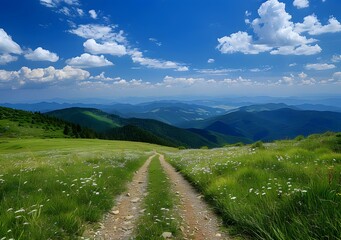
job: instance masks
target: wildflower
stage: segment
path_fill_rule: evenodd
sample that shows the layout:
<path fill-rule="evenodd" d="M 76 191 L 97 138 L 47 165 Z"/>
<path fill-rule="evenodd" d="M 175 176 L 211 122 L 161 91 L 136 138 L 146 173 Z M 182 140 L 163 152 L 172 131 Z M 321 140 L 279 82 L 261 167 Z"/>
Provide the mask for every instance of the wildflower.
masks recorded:
<path fill-rule="evenodd" d="M 14 212 L 17 213 L 26 212 L 24 211 L 26 210 L 22 208 L 16 211 Z"/>

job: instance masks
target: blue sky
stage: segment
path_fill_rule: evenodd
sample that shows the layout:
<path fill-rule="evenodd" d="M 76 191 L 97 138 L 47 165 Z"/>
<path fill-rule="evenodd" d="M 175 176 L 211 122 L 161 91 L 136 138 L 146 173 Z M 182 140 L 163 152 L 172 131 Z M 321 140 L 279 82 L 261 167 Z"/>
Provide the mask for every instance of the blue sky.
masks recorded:
<path fill-rule="evenodd" d="M 208 96 L 255 96 L 260 95 L 281 96 L 337 95 L 341 94 L 341 5 L 339 0 L 228 0 L 143 0 L 96 0 L 3 0 L 0 4 L 0 101 L 5 102 L 60 98 L 114 98 L 135 96 L 142 97 L 160 96 L 172 98 L 179 96 L 203 97 Z"/>

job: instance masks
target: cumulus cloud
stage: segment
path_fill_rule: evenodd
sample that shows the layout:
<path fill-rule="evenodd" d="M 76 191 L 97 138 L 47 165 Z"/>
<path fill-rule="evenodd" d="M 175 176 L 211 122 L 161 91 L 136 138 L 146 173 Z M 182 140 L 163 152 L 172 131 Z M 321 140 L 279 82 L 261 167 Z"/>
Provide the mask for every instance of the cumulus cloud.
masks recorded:
<path fill-rule="evenodd" d="M 336 63 L 341 61 L 341 55 L 333 55 L 332 58 L 332 62 Z"/>
<path fill-rule="evenodd" d="M 308 64 L 304 67 L 308 70 L 319 70 L 319 71 L 323 70 L 327 70 L 332 69 L 336 67 L 334 64 Z"/>
<path fill-rule="evenodd" d="M 214 63 L 215 61 L 216 60 L 211 58 L 209 59 L 208 59 L 207 63 Z"/>
<path fill-rule="evenodd" d="M 2 65 L 15 61 L 17 61 L 18 57 L 10 55 L 11 54 L 4 53 L 6 54 L 0 54 L 0 65 Z"/>
<path fill-rule="evenodd" d="M 336 82 L 341 82 L 341 72 L 335 72 L 333 75 L 333 81 Z"/>
<path fill-rule="evenodd" d="M 29 60 L 34 61 L 45 61 L 56 62 L 60 59 L 59 58 L 57 54 L 44 49 L 40 47 L 39 47 L 33 51 L 30 48 L 28 52 L 28 53 L 25 54 L 24 57 Z"/>
<path fill-rule="evenodd" d="M 295 26 L 295 31 L 299 33 L 303 33 L 306 32 L 311 35 L 318 35 L 326 33 L 331 33 L 340 32 L 341 30 L 341 25 L 339 21 L 334 17 L 330 17 L 328 21 L 328 24 L 324 25 L 322 25 L 315 15 L 310 15 L 305 17 L 303 23 L 296 23 Z"/>
<path fill-rule="evenodd" d="M 94 19 L 97 19 L 97 14 L 95 10 L 89 10 L 90 17 Z"/>
<path fill-rule="evenodd" d="M 68 65 L 73 66 L 80 68 L 91 68 L 96 67 L 113 66 L 114 64 L 105 58 L 103 55 L 99 56 L 93 55 L 86 53 L 85 53 L 81 55 L 81 56 L 69 59 L 66 62 Z"/>
<path fill-rule="evenodd" d="M 263 52 L 268 51 L 272 48 L 262 44 L 253 44 L 252 35 L 251 37 L 248 33 L 239 31 L 239 32 L 231 34 L 230 36 L 225 36 L 221 38 L 218 39 L 219 44 L 217 47 L 220 52 L 225 53 L 230 53 L 241 52 L 245 54 L 257 54 Z"/>
<path fill-rule="evenodd" d="M 313 55 L 321 52 L 322 50 L 318 44 L 312 45 L 306 45 L 304 44 L 297 47 L 293 46 L 288 46 L 280 47 L 277 49 L 271 51 L 270 54 L 275 55 Z"/>
<path fill-rule="evenodd" d="M 17 43 L 12 40 L 12 37 L 7 34 L 4 30 L 5 29 L 0 28 L 0 53 L 6 53 L 11 54 L 9 53 L 16 54 L 21 54 L 22 52 L 21 48 Z"/>
<path fill-rule="evenodd" d="M 127 51 L 125 46 L 123 45 L 119 45 L 118 43 L 114 42 L 105 42 L 102 44 L 97 43 L 95 39 L 88 39 L 83 45 L 86 51 L 92 54 L 109 54 L 115 56 L 122 56 L 127 54 Z"/>
<path fill-rule="evenodd" d="M 171 61 L 167 61 L 155 59 L 144 57 L 142 52 L 135 49 L 134 50 L 130 52 L 131 57 L 134 63 L 138 63 L 149 68 L 160 69 L 174 69 L 178 71 L 187 71 L 189 70 L 187 66 L 183 66 L 182 64 L 175 62 Z"/>
<path fill-rule="evenodd" d="M 328 25 L 322 25 L 319 21 L 316 16 L 312 15 L 306 17 L 303 23 L 292 23 L 292 17 L 285 9 L 285 4 L 276 0 L 268 0 L 262 4 L 258 10 L 259 18 L 254 19 L 251 23 L 250 19 L 248 23 L 253 30 L 254 36 L 246 32 L 240 31 L 218 39 L 219 45 L 218 43 L 217 49 L 222 53 L 229 54 L 239 52 L 246 54 L 258 54 L 264 52 L 270 52 L 271 54 L 292 55 L 313 55 L 321 52 L 322 50 L 318 44 L 311 44 L 317 41 L 315 38 L 308 38 L 301 34 L 306 33 L 313 35 L 317 35 L 321 34 L 341 31 L 340 23 L 333 17 L 330 18 Z M 302 7 L 306 5 L 308 1 L 304 1 L 295 1 L 297 5 Z"/>
<path fill-rule="evenodd" d="M 41 68 L 31 69 L 27 67 L 23 67 L 17 71 L 12 71 L 0 70 L 0 86 L 3 88 L 19 88 L 23 87 L 46 86 L 58 84 L 69 80 L 72 81 L 81 81 L 86 79 L 90 77 L 90 73 L 87 71 L 69 66 L 65 66 L 64 68 L 60 69 L 56 69 L 51 66 L 46 68 Z"/>
<path fill-rule="evenodd" d="M 162 84 L 168 86 L 176 85 L 176 86 L 180 85 L 184 85 L 189 86 L 200 82 L 204 82 L 206 80 L 203 78 L 191 78 L 179 77 L 177 78 L 169 76 L 165 76 L 167 77 L 164 77 Z"/>
<path fill-rule="evenodd" d="M 309 6 L 309 1 L 307 0 L 294 0 L 293 3 L 293 5 L 299 9 L 304 8 L 310 7 Z"/>
<path fill-rule="evenodd" d="M 124 36 L 124 32 L 121 30 L 117 32 L 114 31 L 116 27 L 117 26 L 111 25 L 90 24 L 85 24 L 87 25 L 80 25 L 76 28 L 69 30 L 69 32 L 78 36 L 86 39 L 105 40 L 115 41 L 119 43 L 124 43 L 126 40 Z"/>

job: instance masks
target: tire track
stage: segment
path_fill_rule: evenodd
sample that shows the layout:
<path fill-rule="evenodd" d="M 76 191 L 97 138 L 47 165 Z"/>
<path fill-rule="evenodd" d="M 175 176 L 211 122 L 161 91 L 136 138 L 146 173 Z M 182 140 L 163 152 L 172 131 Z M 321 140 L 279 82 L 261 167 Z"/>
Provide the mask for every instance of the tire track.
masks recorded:
<path fill-rule="evenodd" d="M 129 183 L 127 187 L 127 191 L 119 196 L 116 200 L 116 206 L 114 206 L 108 214 L 104 217 L 104 221 L 100 225 L 100 229 L 93 233 L 88 235 L 90 235 L 90 239 L 103 240 L 123 240 L 132 238 L 135 225 L 135 222 L 143 211 L 141 208 L 141 203 L 143 202 L 143 198 L 146 196 L 148 175 L 148 167 L 151 161 L 156 155 L 155 153 L 154 155 L 150 156 L 141 168 L 137 172 L 134 176 L 132 182 Z"/>
<path fill-rule="evenodd" d="M 202 200 L 200 194 L 184 179 L 182 175 L 175 170 L 173 166 L 166 162 L 163 155 L 159 154 L 159 158 L 162 166 L 170 179 L 173 185 L 172 187 L 176 193 L 180 198 L 181 205 L 179 207 L 179 213 L 183 221 L 181 224 L 181 230 L 183 233 L 185 239 L 205 240 L 220 239 L 233 239 L 225 233 L 220 230 L 222 223 L 218 218 L 211 208 Z"/>

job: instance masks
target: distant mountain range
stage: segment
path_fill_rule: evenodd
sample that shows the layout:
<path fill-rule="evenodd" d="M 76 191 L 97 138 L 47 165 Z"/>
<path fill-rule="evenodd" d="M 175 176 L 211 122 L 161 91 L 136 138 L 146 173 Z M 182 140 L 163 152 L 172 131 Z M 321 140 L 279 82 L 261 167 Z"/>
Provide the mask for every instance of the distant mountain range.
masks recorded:
<path fill-rule="evenodd" d="M 10 104 L 6 103 L 0 104 L 0 106 L 29 111 L 38 111 L 43 113 L 61 109 L 77 107 L 86 108 L 93 108 L 101 110 L 110 114 L 118 115 L 124 118 L 133 118 L 154 119 L 172 125 L 180 127 L 189 125 L 185 123 L 200 120 L 205 120 L 232 112 L 241 110 L 246 111 L 257 111 L 274 110 L 284 108 L 289 108 L 297 110 L 307 110 L 326 111 L 341 112 L 341 108 L 337 106 L 331 106 L 327 105 L 306 103 L 297 105 L 289 105 L 282 103 L 275 103 L 257 104 L 246 102 L 238 102 L 231 99 L 229 103 L 217 101 L 197 101 L 198 103 L 194 102 L 164 101 L 158 101 L 135 104 L 111 103 L 113 104 L 95 104 L 42 102 L 34 104 Z M 262 97 L 255 100 L 261 101 Z"/>
<path fill-rule="evenodd" d="M 255 104 L 232 109 L 221 106 L 207 106 L 190 103 L 183 103 L 175 101 L 161 101 L 134 105 L 130 104 L 114 104 L 108 105 L 92 104 L 66 104 L 52 103 L 26 104 L 11 106 L 18 108 L 25 108 L 31 111 L 40 111 L 44 109 L 57 108 L 58 110 L 50 111 L 45 114 L 94 130 L 100 138 L 147 142 L 170 146 L 181 146 L 193 148 L 198 148 L 202 146 L 218 147 L 228 143 L 244 142 L 249 143 L 260 140 L 269 141 L 278 139 L 293 138 L 299 135 L 306 135 L 328 131 L 341 131 L 341 112 L 338 112 L 339 108 L 334 106 L 303 104 L 303 105 L 292 106 L 280 103 Z M 320 111 L 310 110 L 302 110 L 302 108 L 317 109 Z M 70 107 L 68 106 L 80 105 L 82 107 Z M 336 111 L 325 111 L 333 108 Z"/>

